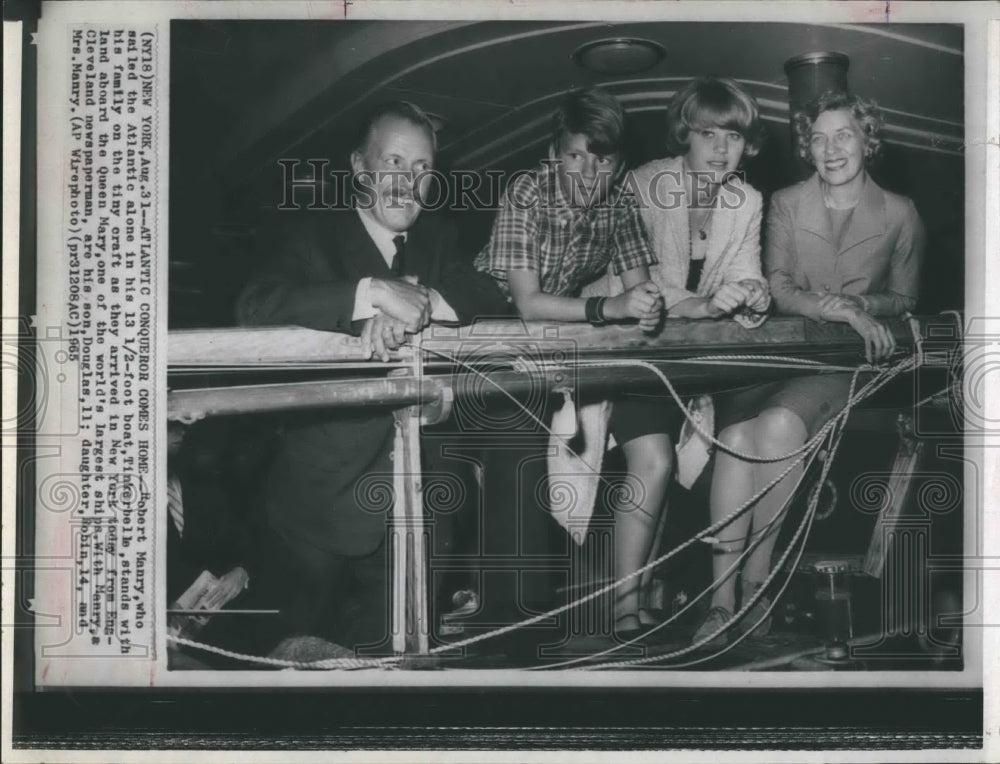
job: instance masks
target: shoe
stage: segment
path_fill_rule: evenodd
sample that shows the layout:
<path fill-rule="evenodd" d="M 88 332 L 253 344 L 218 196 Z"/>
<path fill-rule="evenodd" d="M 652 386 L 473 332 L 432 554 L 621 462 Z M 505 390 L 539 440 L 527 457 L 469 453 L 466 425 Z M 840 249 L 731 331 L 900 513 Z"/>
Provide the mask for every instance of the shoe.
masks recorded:
<path fill-rule="evenodd" d="M 719 630 L 732 620 L 732 614 L 725 607 L 715 606 L 708 611 L 703 621 L 693 634 L 692 643 L 697 643 Z M 727 645 L 729 640 L 725 631 L 721 631 L 717 636 L 700 646 L 706 649 L 718 649 Z"/>
<path fill-rule="evenodd" d="M 741 633 L 751 632 L 752 637 L 764 637 L 770 633 L 773 621 L 771 613 L 773 613 L 771 598 L 763 594 L 758 597 L 752 608 L 741 619 L 740 627 Z M 761 588 L 763 584 L 752 582 L 742 582 L 741 586 L 742 592 L 741 606 L 745 605 Z M 759 626 L 753 626 L 760 620 Z"/>
<path fill-rule="evenodd" d="M 638 639 L 645 635 L 649 627 L 642 624 L 638 615 L 633 614 L 629 614 L 618 617 L 615 622 L 614 629 L 614 634 L 618 641 L 622 642 L 626 642 Z M 620 624 L 631 624 L 625 627 L 620 626 Z"/>
<path fill-rule="evenodd" d="M 668 639 L 668 633 L 664 630 L 656 630 L 660 623 L 644 623 L 641 618 L 634 615 L 626 615 L 618 618 L 615 623 L 614 636 L 618 642 L 634 642 L 639 645 L 657 645 Z M 622 623 L 636 624 L 628 627 L 620 627 Z"/>

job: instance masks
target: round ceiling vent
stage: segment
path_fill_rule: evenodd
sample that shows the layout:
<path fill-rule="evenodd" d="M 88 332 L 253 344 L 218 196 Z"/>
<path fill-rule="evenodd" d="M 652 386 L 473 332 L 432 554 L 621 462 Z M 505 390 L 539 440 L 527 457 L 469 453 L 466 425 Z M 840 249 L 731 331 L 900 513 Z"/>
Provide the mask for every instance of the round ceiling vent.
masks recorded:
<path fill-rule="evenodd" d="M 611 38 L 588 43 L 578 48 L 573 55 L 573 59 L 581 66 L 596 73 L 613 75 L 634 74 L 650 69 L 662 60 L 667 53 L 664 47 L 650 40 L 635 38 Z"/>

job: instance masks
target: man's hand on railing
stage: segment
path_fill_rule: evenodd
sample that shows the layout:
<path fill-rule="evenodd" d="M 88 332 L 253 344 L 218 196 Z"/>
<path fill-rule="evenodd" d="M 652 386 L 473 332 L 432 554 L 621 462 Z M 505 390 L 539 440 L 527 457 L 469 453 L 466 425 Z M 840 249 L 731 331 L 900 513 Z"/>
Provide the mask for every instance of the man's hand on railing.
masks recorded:
<path fill-rule="evenodd" d="M 361 339 L 362 352 L 365 358 L 375 357 L 385 362 L 390 361 L 390 352 L 398 349 L 406 340 L 407 329 L 403 322 L 383 314 L 379 314 L 365 321 L 362 328 Z"/>
<path fill-rule="evenodd" d="M 381 279 L 373 278 L 371 282 L 371 305 L 387 316 L 402 322 L 409 333 L 418 332 L 430 323 L 432 308 L 430 293 L 426 287 L 405 279 Z"/>

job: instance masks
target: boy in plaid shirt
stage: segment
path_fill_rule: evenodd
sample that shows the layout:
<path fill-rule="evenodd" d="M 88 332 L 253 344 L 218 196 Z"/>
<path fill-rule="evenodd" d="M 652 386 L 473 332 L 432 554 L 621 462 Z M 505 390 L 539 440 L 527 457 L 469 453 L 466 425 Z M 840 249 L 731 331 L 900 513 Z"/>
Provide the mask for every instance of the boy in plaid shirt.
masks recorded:
<path fill-rule="evenodd" d="M 611 192 L 623 169 L 624 112 L 615 98 L 597 88 L 572 92 L 554 115 L 549 157 L 537 171 L 519 174 L 509 185 L 489 242 L 476 259 L 476 268 L 492 274 L 524 319 L 603 323 L 636 321 L 645 332 L 657 329 L 664 305 L 658 287 L 650 280 L 648 266 L 655 264 L 633 197 Z M 630 492 L 635 499 L 615 508 L 615 576 L 619 579 L 639 569 L 647 560 L 673 466 L 673 447 L 669 433 L 676 420 L 661 403 L 651 406 L 633 398 L 616 401 L 608 428 L 624 451 L 630 481 L 636 481 Z M 631 638 L 643 632 L 639 609 L 639 583 L 638 576 L 616 589 L 615 630 L 619 637 Z M 626 291 L 614 297 L 579 297 L 582 288 L 607 272 L 609 266 L 623 281 Z"/>

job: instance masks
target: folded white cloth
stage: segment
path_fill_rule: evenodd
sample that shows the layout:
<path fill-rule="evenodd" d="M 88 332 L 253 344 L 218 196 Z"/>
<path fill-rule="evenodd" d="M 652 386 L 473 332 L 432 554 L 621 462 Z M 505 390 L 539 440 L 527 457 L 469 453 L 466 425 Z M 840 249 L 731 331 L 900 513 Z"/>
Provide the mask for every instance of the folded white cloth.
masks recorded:
<path fill-rule="evenodd" d="M 563 407 L 553 415 L 547 460 L 548 474 L 548 491 L 550 510 L 557 521 L 578 545 L 583 545 L 596 502 L 605 451 L 615 446 L 607 429 L 613 404 L 607 401 L 575 407 L 568 392 Z M 685 489 L 690 489 L 712 456 L 712 444 L 686 419 L 676 446 L 676 479 Z M 714 434 L 714 409 L 711 396 L 703 395 L 691 399 L 688 408 L 690 417 L 705 433 Z M 569 444 L 580 443 L 580 450 L 575 450 Z"/>
<path fill-rule="evenodd" d="M 608 442 L 608 423 L 612 404 L 606 401 L 582 406 L 576 411 L 569 395 L 562 410 L 554 415 L 547 460 L 550 509 L 556 519 L 578 545 L 583 544 L 596 501 L 604 455 Z M 571 432 L 566 422 L 572 417 L 579 425 L 579 429 L 568 437 L 561 433 Z M 582 451 L 574 451 L 569 445 L 570 439 L 582 441 Z"/>
<path fill-rule="evenodd" d="M 691 399 L 688 406 L 689 418 L 685 419 L 676 447 L 677 480 L 685 489 L 690 489 L 701 473 L 711 457 L 713 444 L 693 425 L 697 424 L 703 432 L 714 435 L 714 408 L 711 396 L 701 395 Z"/>

